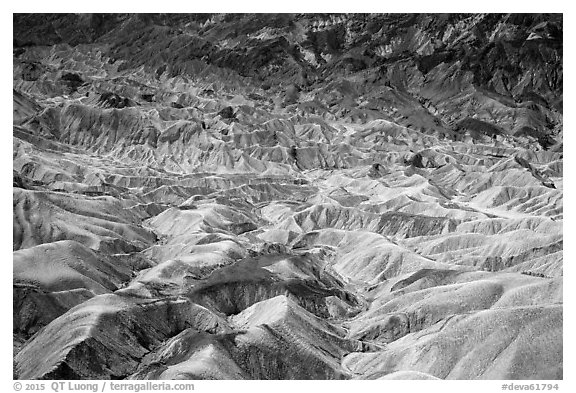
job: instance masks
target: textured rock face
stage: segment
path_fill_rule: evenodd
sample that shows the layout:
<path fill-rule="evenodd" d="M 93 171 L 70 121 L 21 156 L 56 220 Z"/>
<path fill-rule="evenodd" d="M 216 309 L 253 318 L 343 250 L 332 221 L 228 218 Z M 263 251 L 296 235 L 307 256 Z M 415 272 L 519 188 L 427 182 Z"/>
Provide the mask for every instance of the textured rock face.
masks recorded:
<path fill-rule="evenodd" d="M 13 76 L 13 321 L 15 379 L 563 379 L 563 253 L 563 52 L 561 15 L 489 15 L 235 14 L 167 15 L 83 14 L 33 15 L 15 14 Z"/>

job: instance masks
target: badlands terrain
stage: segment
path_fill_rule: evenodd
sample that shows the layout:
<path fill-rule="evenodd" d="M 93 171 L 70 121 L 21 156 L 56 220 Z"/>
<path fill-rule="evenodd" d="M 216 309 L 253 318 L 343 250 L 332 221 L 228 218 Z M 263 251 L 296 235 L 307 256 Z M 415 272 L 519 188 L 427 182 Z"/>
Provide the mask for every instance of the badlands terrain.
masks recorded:
<path fill-rule="evenodd" d="M 18 379 L 563 379 L 563 117 L 562 15 L 287 14 L 107 15 L 85 14 L 13 15 L 13 325 L 14 377 Z"/>

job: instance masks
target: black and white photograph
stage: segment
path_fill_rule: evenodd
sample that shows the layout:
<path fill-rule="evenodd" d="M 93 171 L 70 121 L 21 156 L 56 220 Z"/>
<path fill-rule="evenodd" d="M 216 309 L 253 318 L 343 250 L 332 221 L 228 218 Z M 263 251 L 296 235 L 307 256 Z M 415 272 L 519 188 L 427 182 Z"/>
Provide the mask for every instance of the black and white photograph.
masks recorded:
<path fill-rule="evenodd" d="M 141 389 L 199 390 L 203 380 L 344 380 L 381 380 L 369 388 L 383 393 L 391 380 L 498 380 L 489 391 L 524 390 L 562 391 L 563 371 L 563 13 L 388 13 L 383 3 L 382 12 L 272 13 L 12 13 L 13 63 L 12 171 L 13 175 L 12 324 L 12 374 L 14 390 L 91 391 L 89 381 L 109 381 L 97 391 L 126 390 L 136 382 Z"/>

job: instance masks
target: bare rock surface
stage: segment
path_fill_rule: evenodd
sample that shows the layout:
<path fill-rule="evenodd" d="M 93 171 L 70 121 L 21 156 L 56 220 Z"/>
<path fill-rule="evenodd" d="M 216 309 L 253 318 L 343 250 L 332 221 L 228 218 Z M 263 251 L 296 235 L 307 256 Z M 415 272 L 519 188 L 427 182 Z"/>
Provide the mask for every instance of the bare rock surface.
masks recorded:
<path fill-rule="evenodd" d="M 369 14 L 14 14 L 13 72 L 13 296 L 14 377 L 25 379 L 563 379 L 563 68 L 562 15 L 544 14 Z"/>

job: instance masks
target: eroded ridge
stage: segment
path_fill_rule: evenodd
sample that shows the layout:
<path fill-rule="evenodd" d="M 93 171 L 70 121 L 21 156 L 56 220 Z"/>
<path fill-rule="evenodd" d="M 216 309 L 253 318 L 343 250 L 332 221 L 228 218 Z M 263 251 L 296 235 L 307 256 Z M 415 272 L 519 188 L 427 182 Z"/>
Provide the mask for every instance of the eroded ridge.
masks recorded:
<path fill-rule="evenodd" d="M 563 233 L 562 15 L 369 15 L 353 14 L 211 15 L 18 15 L 14 15 L 13 132 L 13 294 L 14 378 L 22 379 L 562 379 Z"/>

